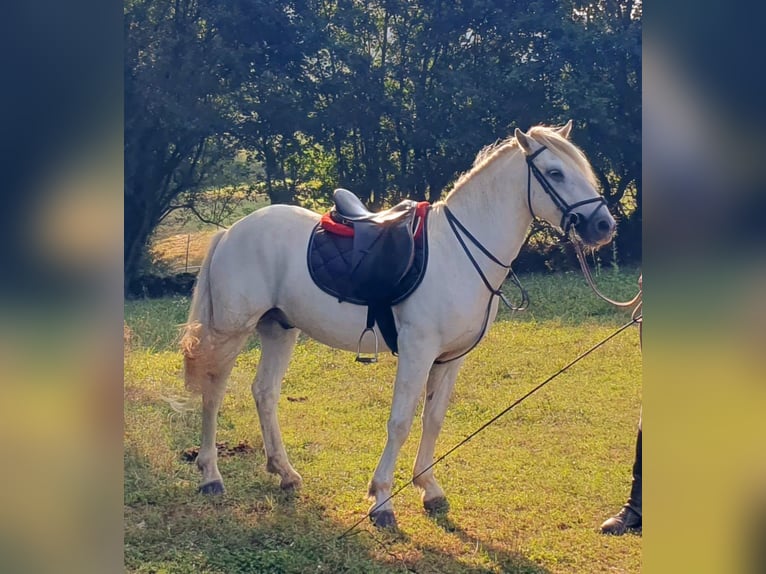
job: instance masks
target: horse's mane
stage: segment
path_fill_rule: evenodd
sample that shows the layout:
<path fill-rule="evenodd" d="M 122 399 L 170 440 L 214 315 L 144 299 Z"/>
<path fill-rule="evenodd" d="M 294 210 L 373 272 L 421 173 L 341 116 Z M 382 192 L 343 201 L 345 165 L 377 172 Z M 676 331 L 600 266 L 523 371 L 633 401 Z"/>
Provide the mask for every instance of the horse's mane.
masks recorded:
<path fill-rule="evenodd" d="M 555 127 L 539 125 L 532 127 L 527 134 L 536 141 L 552 150 L 558 156 L 571 161 L 577 169 L 581 171 L 592 185 L 597 186 L 597 179 L 589 162 L 583 152 L 569 140 L 561 136 Z M 470 169 L 458 178 L 448 196 L 453 193 L 472 178 L 476 173 L 501 156 L 503 152 L 520 148 L 514 136 L 510 136 L 486 146 L 479 151 Z"/>

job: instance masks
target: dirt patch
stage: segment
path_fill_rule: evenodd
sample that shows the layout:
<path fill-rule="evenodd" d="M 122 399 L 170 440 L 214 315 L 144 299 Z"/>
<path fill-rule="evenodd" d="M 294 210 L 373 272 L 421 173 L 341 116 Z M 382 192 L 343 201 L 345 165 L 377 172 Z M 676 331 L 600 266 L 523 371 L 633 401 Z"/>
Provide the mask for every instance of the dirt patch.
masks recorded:
<path fill-rule="evenodd" d="M 230 448 L 227 441 L 224 442 L 217 442 L 216 445 L 219 457 L 227 457 L 248 454 L 254 452 L 255 448 L 245 441 L 241 441 L 236 445 Z M 194 462 L 199 454 L 199 446 L 194 446 L 186 449 L 181 452 L 181 460 L 188 463 Z"/>

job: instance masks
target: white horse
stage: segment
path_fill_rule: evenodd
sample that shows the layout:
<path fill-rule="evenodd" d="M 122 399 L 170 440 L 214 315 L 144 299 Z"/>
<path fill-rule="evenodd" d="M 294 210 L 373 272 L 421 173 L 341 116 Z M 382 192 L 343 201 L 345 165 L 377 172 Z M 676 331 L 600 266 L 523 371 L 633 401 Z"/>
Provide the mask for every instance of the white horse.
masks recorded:
<path fill-rule="evenodd" d="M 568 140 L 572 120 L 560 128 L 538 126 L 481 150 L 470 171 L 461 176 L 445 200 L 434 203 L 427 217 L 430 258 L 425 275 L 415 293 L 393 308 L 398 334 L 399 357 L 385 447 L 369 484 L 368 495 L 373 501 L 370 517 L 377 527 L 396 526 L 391 496 L 396 458 L 411 428 L 419 399 L 425 394 L 421 438 L 414 466 L 415 485 L 422 491 L 421 501 L 428 512 L 447 508 L 445 494 L 428 467 L 433 463 L 435 445 L 463 357 L 481 338 L 497 313 L 498 298 L 488 288 L 499 289 L 508 271 L 496 262 L 511 262 L 516 258 L 535 215 L 564 230 L 575 229 L 584 243 L 595 247 L 611 240 L 616 224 L 598 193 L 592 168 L 582 152 Z M 254 330 L 260 335 L 262 354 L 252 388 L 261 428 L 269 472 L 280 475 L 282 489 L 297 488 L 303 480 L 288 460 L 277 418 L 277 407 L 281 386 L 299 331 L 331 347 L 355 352 L 366 318 L 366 307 L 340 302 L 317 287 L 310 277 L 306 260 L 307 243 L 320 215 L 295 206 L 272 205 L 252 213 L 214 236 L 198 277 L 182 341 L 187 389 L 202 393 L 202 438 L 197 464 L 202 473 L 201 492 L 211 494 L 224 492 L 215 443 L 217 415 L 235 358 Z M 466 241 L 466 233 L 454 231 L 447 214 L 452 214 L 477 241 Z M 372 352 L 372 337 L 368 337 L 361 351 Z"/>

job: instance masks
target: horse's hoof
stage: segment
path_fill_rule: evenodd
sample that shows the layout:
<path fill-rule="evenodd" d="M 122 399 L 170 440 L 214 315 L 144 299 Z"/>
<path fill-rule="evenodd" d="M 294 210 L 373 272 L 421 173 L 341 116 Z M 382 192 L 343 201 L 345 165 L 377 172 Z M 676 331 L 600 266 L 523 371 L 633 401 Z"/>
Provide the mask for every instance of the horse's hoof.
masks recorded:
<path fill-rule="evenodd" d="M 387 510 L 382 510 L 370 514 L 370 520 L 376 528 L 383 529 L 397 529 L 397 523 L 393 511 Z"/>
<path fill-rule="evenodd" d="M 223 484 L 221 480 L 214 480 L 214 481 L 201 485 L 198 490 L 201 494 L 208 495 L 217 495 L 225 493 L 225 489 Z"/>
<path fill-rule="evenodd" d="M 280 483 L 280 488 L 284 491 L 292 492 L 298 490 L 302 484 L 302 480 L 299 476 L 298 478 L 283 479 Z"/>
<path fill-rule="evenodd" d="M 424 508 L 427 513 L 432 516 L 436 515 L 445 514 L 449 511 L 449 503 L 445 496 L 441 496 L 428 500 L 424 500 L 423 503 Z"/>

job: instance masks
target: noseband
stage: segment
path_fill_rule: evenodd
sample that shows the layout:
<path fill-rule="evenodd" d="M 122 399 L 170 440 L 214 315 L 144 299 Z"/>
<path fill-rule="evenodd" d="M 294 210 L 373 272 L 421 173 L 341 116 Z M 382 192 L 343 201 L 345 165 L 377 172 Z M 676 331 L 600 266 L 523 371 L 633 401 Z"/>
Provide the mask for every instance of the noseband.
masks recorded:
<path fill-rule="evenodd" d="M 528 167 L 528 183 L 527 188 L 528 206 L 533 219 L 537 218 L 536 217 L 532 207 L 531 198 L 531 178 L 532 173 L 543 189 L 562 213 L 560 226 L 564 231 L 567 236 L 572 225 L 577 226 L 581 223 L 586 226 L 600 208 L 607 205 L 606 200 L 600 195 L 596 197 L 580 201 L 570 205 L 566 201 L 556 190 L 534 163 L 534 159 L 548 147 L 544 145 L 531 155 L 526 156 L 526 160 Z M 592 203 L 600 204 L 585 218 L 577 213 L 573 213 L 573 209 Z"/>

